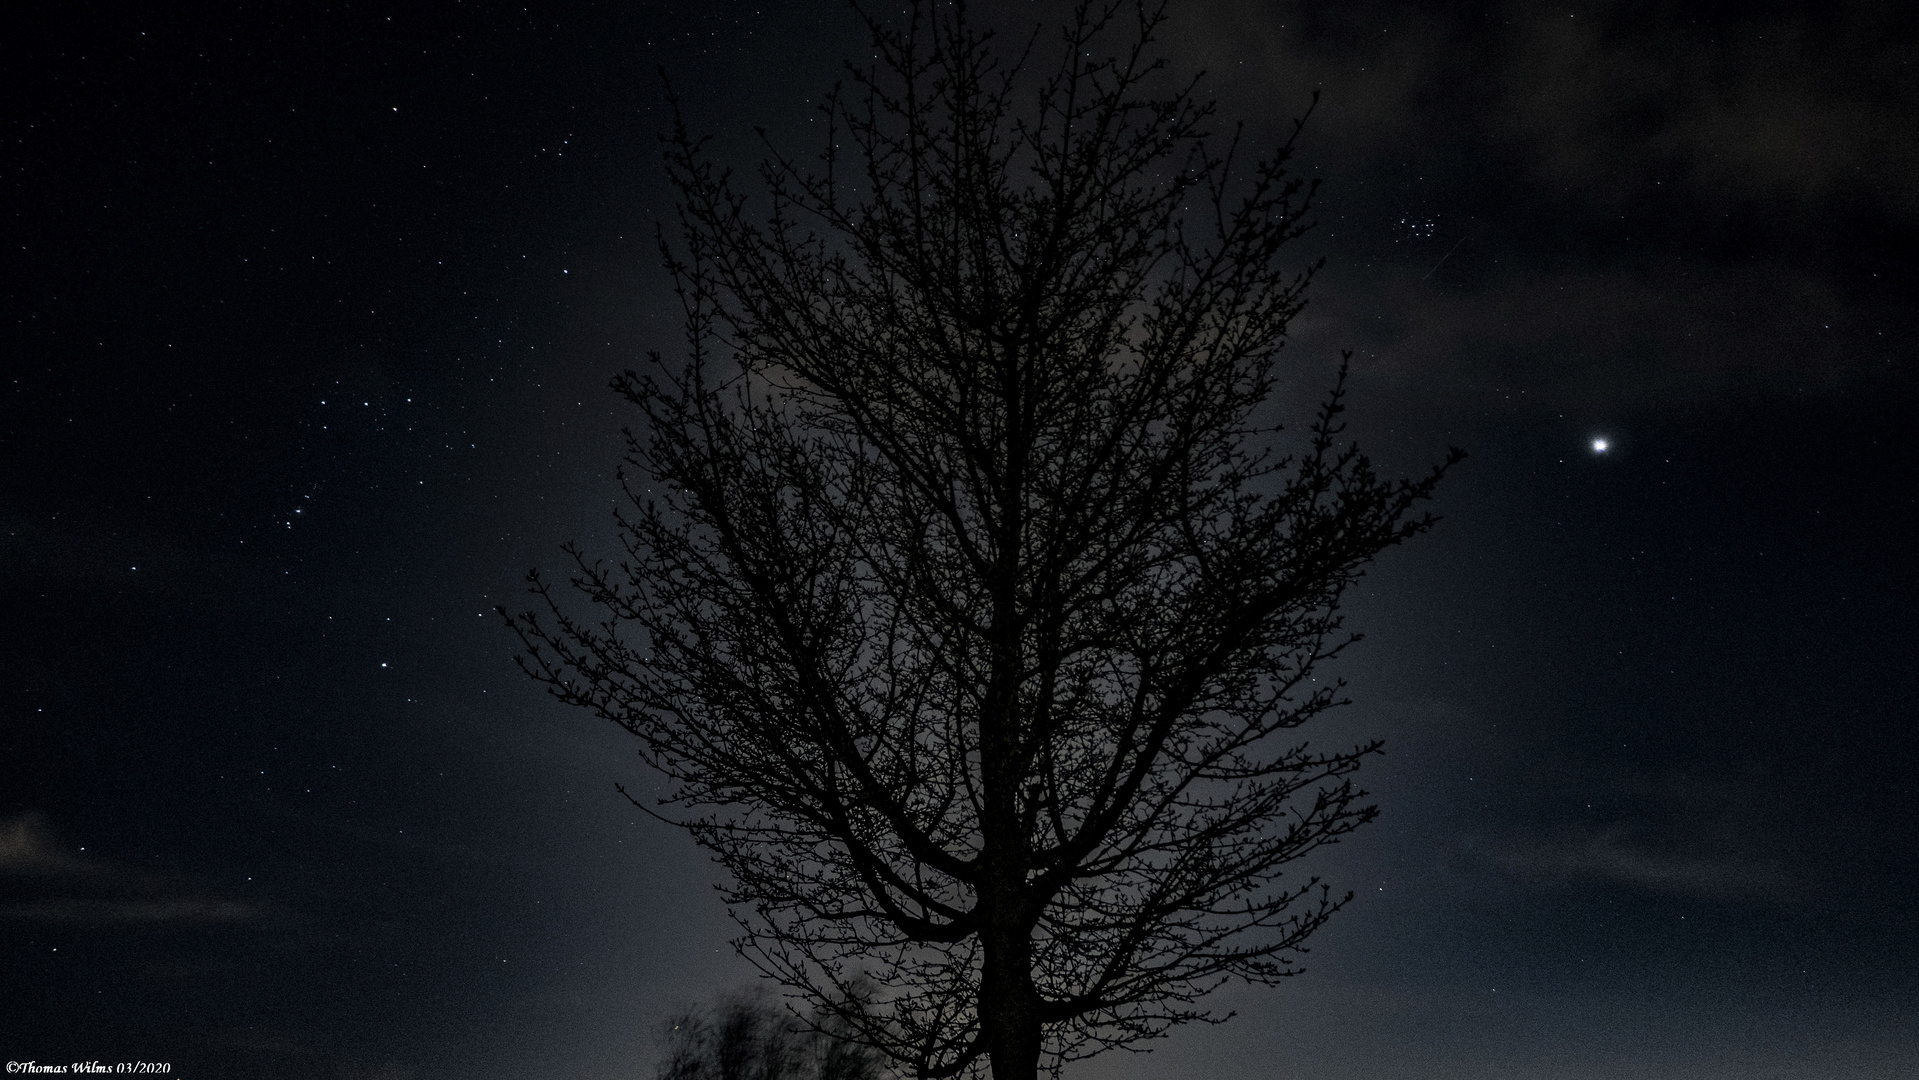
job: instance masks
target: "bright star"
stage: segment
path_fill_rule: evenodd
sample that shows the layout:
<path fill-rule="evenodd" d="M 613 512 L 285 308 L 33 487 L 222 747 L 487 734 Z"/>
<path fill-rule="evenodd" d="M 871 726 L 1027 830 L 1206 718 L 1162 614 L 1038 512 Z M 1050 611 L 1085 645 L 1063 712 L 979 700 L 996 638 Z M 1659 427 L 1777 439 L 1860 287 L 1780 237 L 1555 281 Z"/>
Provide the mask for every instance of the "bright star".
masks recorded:
<path fill-rule="evenodd" d="M 1607 451 L 1609 444 L 1607 440 L 1603 438 L 1596 438 L 1592 440 L 1591 446 L 1593 453 L 1603 453 Z"/>

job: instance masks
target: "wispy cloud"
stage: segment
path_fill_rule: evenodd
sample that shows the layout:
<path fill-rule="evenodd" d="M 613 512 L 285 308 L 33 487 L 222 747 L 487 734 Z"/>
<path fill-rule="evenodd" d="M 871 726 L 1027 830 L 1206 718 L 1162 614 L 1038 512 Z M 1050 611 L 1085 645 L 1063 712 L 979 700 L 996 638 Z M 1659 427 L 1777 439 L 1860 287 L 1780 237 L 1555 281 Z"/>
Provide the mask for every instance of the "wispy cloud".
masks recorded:
<path fill-rule="evenodd" d="M 1491 860 L 1504 871 L 1530 881 L 1549 884 L 1608 883 L 1650 893 L 1721 900 L 1786 898 L 1795 892 L 1795 879 L 1784 866 L 1751 860 L 1732 854 L 1679 849 L 1657 844 L 1627 828 L 1615 828 L 1505 845 L 1492 850 Z"/>
<path fill-rule="evenodd" d="M 171 879 L 129 871 L 60 844 L 40 811 L 0 819 L 0 921 L 44 923 L 105 927 L 164 924 L 175 925 L 249 922 L 264 915 L 256 905 L 205 897 Z"/>
<path fill-rule="evenodd" d="M 1413 269 L 1397 268 L 1326 284 L 1317 297 L 1319 323 L 1308 323 L 1301 339 L 1357 346 L 1371 368 L 1430 387 L 1436 375 L 1530 388 L 1539 399 L 1565 408 L 1596 401 L 1630 404 L 1712 394 L 1731 384 L 1777 384 L 1821 390 L 1841 384 L 1861 361 L 1856 346 L 1869 334 L 1860 314 L 1822 280 L 1775 265 L 1723 269 L 1707 274 L 1672 265 L 1625 268 L 1556 268 L 1508 256 L 1513 269 L 1490 275 L 1470 288 L 1441 291 L 1424 286 Z"/>
<path fill-rule="evenodd" d="M 260 911 L 252 906 L 230 901 L 107 899 L 65 899 L 35 903 L 0 905 L 0 920 L 79 924 L 102 926 L 153 923 L 214 923 L 251 921 L 260 917 Z"/>
<path fill-rule="evenodd" d="M 100 872 L 100 866 L 95 862 L 61 850 L 52 838 L 43 814 L 35 811 L 0 820 L 0 875 L 14 877 L 58 877 L 89 876 Z"/>

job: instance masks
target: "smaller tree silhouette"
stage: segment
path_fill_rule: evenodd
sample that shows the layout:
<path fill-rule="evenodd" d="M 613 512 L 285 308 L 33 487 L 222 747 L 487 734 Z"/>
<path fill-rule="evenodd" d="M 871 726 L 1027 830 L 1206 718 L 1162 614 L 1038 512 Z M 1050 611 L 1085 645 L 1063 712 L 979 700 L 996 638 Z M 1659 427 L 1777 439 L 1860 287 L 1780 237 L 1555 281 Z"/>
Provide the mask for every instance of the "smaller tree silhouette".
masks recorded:
<path fill-rule="evenodd" d="M 659 1080 L 881 1080 L 883 1074 L 876 1052 L 832 1035 L 830 1030 L 806 1025 L 763 993 L 744 992 L 724 996 L 715 1008 L 688 1010 L 673 1017 L 666 1033 L 666 1050 L 657 1073 Z"/>

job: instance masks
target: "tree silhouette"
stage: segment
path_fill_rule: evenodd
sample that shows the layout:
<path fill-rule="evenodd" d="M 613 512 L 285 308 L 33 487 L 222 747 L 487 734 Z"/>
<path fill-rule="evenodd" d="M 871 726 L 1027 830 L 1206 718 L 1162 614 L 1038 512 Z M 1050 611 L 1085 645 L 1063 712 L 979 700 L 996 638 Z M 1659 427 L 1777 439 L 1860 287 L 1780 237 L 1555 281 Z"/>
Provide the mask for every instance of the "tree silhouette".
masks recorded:
<path fill-rule="evenodd" d="M 874 58 L 822 107 L 827 147 L 814 167 L 774 152 L 758 171 L 764 202 L 751 202 L 679 121 L 663 146 L 678 200 L 678 239 L 659 243 L 685 313 L 686 356 L 613 381 L 647 421 L 629 440 L 624 561 L 608 566 L 569 545 L 575 586 L 601 617 L 577 619 L 537 573 L 529 577 L 547 612 L 516 617 L 524 668 L 559 697 L 622 725 L 674 788 L 653 812 L 687 828 L 725 866 L 743 954 L 917 1077 L 978 1072 L 1012 1080 L 1209 1015 L 1199 999 L 1228 978 L 1271 984 L 1343 901 L 1317 881 L 1282 882 L 1282 867 L 1374 817 L 1350 775 L 1380 744 L 1320 752 L 1283 734 L 1341 701 L 1341 684 L 1314 673 L 1352 640 L 1339 613 L 1342 594 L 1377 553 L 1431 526 L 1418 508 L 1441 476 L 1385 481 L 1339 436 L 1344 374 L 1292 453 L 1281 455 L 1269 405 L 1277 353 L 1314 269 L 1284 270 L 1275 256 L 1304 230 L 1312 189 L 1285 172 L 1293 142 L 1248 162 L 1237 134 L 1209 144 L 1214 107 L 1188 83 L 1169 86 L 1151 47 L 1164 9 L 1082 3 L 1045 71 L 1040 36 L 1006 60 L 956 5 L 920 4 L 895 22 L 868 15 Z"/>
<path fill-rule="evenodd" d="M 712 1009 L 691 1009 L 674 1016 L 668 1025 L 666 1051 L 657 1073 L 659 1080 L 880 1080 L 882 1071 L 873 1051 L 830 1033 L 831 1023 L 810 1028 L 763 995 L 745 993 L 726 996 Z"/>

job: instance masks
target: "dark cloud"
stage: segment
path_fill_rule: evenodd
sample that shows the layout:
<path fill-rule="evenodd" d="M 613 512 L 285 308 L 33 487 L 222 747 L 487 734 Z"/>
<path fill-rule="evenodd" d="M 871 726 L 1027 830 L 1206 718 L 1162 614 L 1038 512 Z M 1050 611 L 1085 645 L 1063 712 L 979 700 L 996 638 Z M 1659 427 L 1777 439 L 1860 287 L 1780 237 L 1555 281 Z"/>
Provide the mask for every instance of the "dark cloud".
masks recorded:
<path fill-rule="evenodd" d="M 1179 65 L 1209 69 L 1225 116 L 1275 134 L 1318 89 L 1324 96 L 1301 148 L 1300 165 L 1326 181 L 1317 246 L 1331 261 L 1315 300 L 1323 345 L 1352 345 L 1418 380 L 1426 397 L 1448 383 L 1523 385 L 1575 408 L 1708 398 L 1734 388 L 1829 390 L 1895 362 L 1913 326 L 1911 266 L 1896 253 L 1919 236 L 1919 95 L 1911 65 L 1912 17 L 1888 5 L 1756 5 L 1731 9 L 1626 3 L 1476 8 L 1395 3 L 1321 4 L 1206 0 L 1179 6 L 1167 40 Z"/>
<path fill-rule="evenodd" d="M 1919 211 L 1919 194 L 1901 180 L 1919 166 L 1919 146 L 1909 134 L 1919 117 L 1909 59 L 1911 16 L 1893 5 L 1742 5 L 1738 10 L 1623 2 L 1550 7 L 1513 3 L 1482 8 L 1391 3 L 1325 4 L 1203 0 L 1181 5 L 1170 35 L 1181 61 L 1211 70 L 1227 89 L 1236 115 L 1268 116 L 1320 88 L 1326 95 L 1324 120 L 1343 153 L 1405 156 L 1449 138 L 1512 145 L 1535 178 L 1608 203 L 1639 197 L 1652 181 L 1688 184 L 1710 198 L 1795 202 L 1814 207 L 1830 199 L 1858 197 L 1908 221 Z"/>
<path fill-rule="evenodd" d="M 1783 203 L 1808 214 L 1836 200 L 1859 198 L 1908 223 L 1919 211 L 1919 193 L 1902 181 L 1919 163 L 1909 45 L 1910 16 L 1895 9 L 1826 4 L 1795 11 L 1755 6 L 1732 16 L 1702 16 L 1681 6 L 1615 3 L 1569 13 L 1531 5 L 1509 5 L 1490 60 L 1500 84 L 1487 115 L 1494 131 L 1523 140 L 1542 179 L 1576 186 L 1592 196 L 1620 202 L 1640 194 L 1645 177 L 1669 176 L 1714 199 Z"/>

